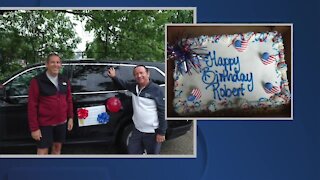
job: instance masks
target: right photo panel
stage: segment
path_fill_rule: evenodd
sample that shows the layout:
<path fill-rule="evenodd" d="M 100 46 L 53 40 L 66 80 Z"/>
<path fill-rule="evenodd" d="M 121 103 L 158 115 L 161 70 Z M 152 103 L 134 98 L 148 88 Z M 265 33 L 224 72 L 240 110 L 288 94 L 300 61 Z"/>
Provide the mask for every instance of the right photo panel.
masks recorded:
<path fill-rule="evenodd" d="M 166 117 L 170 119 L 184 119 L 195 118 L 199 119 L 234 120 L 252 119 L 271 120 L 293 120 L 293 91 L 292 87 L 293 71 L 292 51 L 293 43 L 293 24 L 192 24 L 175 24 L 166 26 L 166 38 L 167 42 L 166 55 L 166 79 L 167 84 L 166 89 Z"/>

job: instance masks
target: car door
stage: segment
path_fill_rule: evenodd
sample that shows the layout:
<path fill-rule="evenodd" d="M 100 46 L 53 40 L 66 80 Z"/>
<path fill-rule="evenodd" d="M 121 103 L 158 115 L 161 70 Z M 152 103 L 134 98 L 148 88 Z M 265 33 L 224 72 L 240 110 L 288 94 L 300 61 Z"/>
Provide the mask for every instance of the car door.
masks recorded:
<path fill-rule="evenodd" d="M 121 125 L 130 119 L 132 115 L 132 108 L 128 107 L 127 99 L 131 99 L 125 91 L 117 89 L 114 84 L 111 78 L 105 75 L 104 74 L 106 66 L 116 66 L 111 64 L 103 63 L 75 63 L 73 66 L 71 81 L 72 87 L 74 110 L 75 115 L 74 122 L 74 128 L 68 135 L 67 139 L 69 142 L 74 141 L 100 142 L 103 141 L 112 141 L 114 138 Z M 87 126 L 79 126 L 79 123 L 77 113 L 77 109 L 84 108 L 100 106 L 105 104 L 108 98 L 113 97 L 119 98 L 122 103 L 122 108 L 119 112 L 111 113 L 106 109 L 108 114 L 110 117 L 108 123 L 104 124 L 99 124 Z M 122 68 L 117 65 L 117 71 Z"/>
<path fill-rule="evenodd" d="M 29 139 L 30 135 L 28 126 L 27 113 L 27 109 L 28 89 L 31 78 L 38 74 L 44 70 L 44 66 L 42 67 L 36 67 L 23 71 L 15 76 L 14 78 L 5 83 L 5 87 L 6 95 L 4 103 L 6 103 L 2 107 L 2 111 L 1 113 L 3 117 L 1 119 L 1 141 L 19 141 Z"/>

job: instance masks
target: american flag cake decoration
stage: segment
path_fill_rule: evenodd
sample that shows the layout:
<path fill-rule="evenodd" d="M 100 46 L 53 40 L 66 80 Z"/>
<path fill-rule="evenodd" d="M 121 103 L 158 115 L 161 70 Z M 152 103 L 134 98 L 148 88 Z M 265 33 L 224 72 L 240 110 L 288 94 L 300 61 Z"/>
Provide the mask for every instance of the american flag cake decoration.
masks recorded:
<path fill-rule="evenodd" d="M 201 92 L 199 88 L 196 88 L 192 89 L 192 90 L 189 96 L 188 97 L 188 101 L 192 101 L 197 100 L 201 98 Z"/>
<path fill-rule="evenodd" d="M 242 52 L 246 50 L 249 44 L 249 41 L 251 38 L 255 33 L 253 33 L 247 38 L 249 39 L 245 40 L 245 36 L 244 34 L 240 35 L 242 36 L 241 40 L 237 39 L 237 40 L 235 39 L 239 36 L 237 35 L 233 41 L 233 44 L 235 48 L 238 52 Z"/>
<path fill-rule="evenodd" d="M 276 59 L 274 55 L 269 55 L 269 53 L 268 52 L 264 52 L 261 57 L 262 62 L 265 66 L 266 65 L 273 63 Z"/>
<path fill-rule="evenodd" d="M 248 41 L 246 40 L 236 40 L 234 43 L 234 45 L 237 51 L 238 50 L 240 52 L 242 52 L 246 50 L 248 46 Z"/>
<path fill-rule="evenodd" d="M 272 83 L 268 82 L 266 84 L 265 82 L 264 88 L 265 92 L 269 94 L 275 94 L 280 92 L 280 88 L 276 86 L 273 86 Z"/>

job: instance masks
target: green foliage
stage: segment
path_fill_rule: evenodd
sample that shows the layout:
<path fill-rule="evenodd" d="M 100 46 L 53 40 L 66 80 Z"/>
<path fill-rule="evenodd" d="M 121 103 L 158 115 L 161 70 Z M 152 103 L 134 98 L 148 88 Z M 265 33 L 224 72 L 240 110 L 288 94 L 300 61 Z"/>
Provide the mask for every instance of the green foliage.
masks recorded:
<path fill-rule="evenodd" d="M 74 51 L 80 40 L 75 31 L 75 26 L 67 15 L 67 13 L 73 14 L 77 19 L 86 22 L 85 29 L 94 33 L 94 38 L 93 42 L 87 44 L 86 53 L 88 58 L 112 60 L 132 60 L 155 61 L 164 61 L 165 35 L 165 23 L 193 23 L 193 11 L 189 10 L 96 10 L 68 11 L 62 10 L 58 11 L 30 10 L 15 10 L 5 12 L 0 18 L 0 80 L 4 78 L 8 73 L 12 73 L 22 67 L 16 62 L 23 59 L 29 64 L 43 61 L 46 56 L 49 52 L 58 52 L 65 59 L 70 59 L 74 58 Z"/>
<path fill-rule="evenodd" d="M 0 82 L 11 74 L 21 69 L 22 67 L 19 63 L 15 62 L 13 62 L 9 64 L 4 64 L 1 66 L 0 67 Z"/>
<path fill-rule="evenodd" d="M 120 11 L 116 10 L 94 11 L 78 11 L 81 20 L 86 21 L 86 31 L 94 31 L 95 38 L 93 42 L 88 44 L 86 52 L 88 58 L 115 60 L 132 60 L 155 61 L 164 61 L 165 35 L 165 23 L 193 23 L 193 11 L 189 10 L 124 10 Z"/>
<path fill-rule="evenodd" d="M 8 70 L 7 65 L 12 66 L 12 63 L 22 59 L 27 61 L 28 64 L 30 64 L 43 61 L 47 54 L 51 52 L 57 52 L 63 56 L 63 58 L 73 58 L 74 56 L 73 50 L 80 41 L 80 38 L 76 36 L 74 29 L 74 25 L 67 16 L 65 12 L 51 11 L 30 11 L 18 10 L 16 11 L 11 11 L 7 12 L 0 17 L 0 66 L 1 74 L 5 74 Z"/>
<path fill-rule="evenodd" d="M 49 11 L 12 11 L 1 16 L 0 17 L 0 36 L 7 40 L 0 42 L 0 48 L 4 60 L 14 60 L 20 58 L 25 59 L 32 63 L 40 61 L 50 52 L 58 52 L 69 58 L 73 57 L 73 51 L 80 39 L 78 38 L 73 30 L 74 25 L 69 18 L 65 16 L 65 12 Z"/>

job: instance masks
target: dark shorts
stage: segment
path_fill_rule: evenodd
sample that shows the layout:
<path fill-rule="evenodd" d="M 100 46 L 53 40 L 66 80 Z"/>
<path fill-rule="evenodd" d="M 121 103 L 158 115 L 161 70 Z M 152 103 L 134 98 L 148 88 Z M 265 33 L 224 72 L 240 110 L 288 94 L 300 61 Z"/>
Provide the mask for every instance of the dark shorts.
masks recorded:
<path fill-rule="evenodd" d="M 66 131 L 67 127 L 66 123 L 64 123 L 59 125 L 53 126 L 40 126 L 41 133 L 42 137 L 40 141 L 36 141 L 37 148 L 48 148 L 52 147 L 53 143 L 53 142 L 58 143 L 64 143 L 66 138 Z"/>

